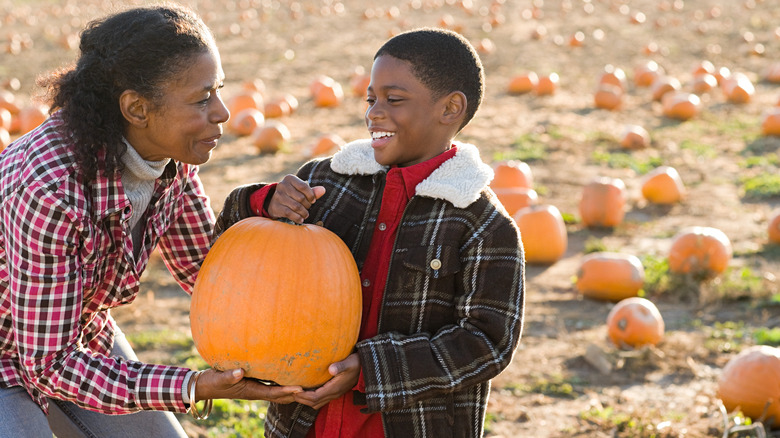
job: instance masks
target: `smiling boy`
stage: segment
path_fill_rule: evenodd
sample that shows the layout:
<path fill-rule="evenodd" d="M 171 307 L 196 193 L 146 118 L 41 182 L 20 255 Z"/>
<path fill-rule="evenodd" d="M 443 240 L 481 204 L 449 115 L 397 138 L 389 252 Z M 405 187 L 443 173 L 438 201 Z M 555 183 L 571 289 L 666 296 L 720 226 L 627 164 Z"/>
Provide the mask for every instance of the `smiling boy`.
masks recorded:
<path fill-rule="evenodd" d="M 276 437 L 481 437 L 491 379 L 508 366 L 522 334 L 524 297 L 524 259 L 518 228 L 487 186 L 493 175 L 491 167 L 481 161 L 476 147 L 453 139 L 471 120 L 482 100 L 484 79 L 481 63 L 473 47 L 457 33 L 436 29 L 419 29 L 398 35 L 385 43 L 374 56 L 365 120 L 372 139 L 350 142 L 332 157 L 308 162 L 294 175 L 288 175 L 278 184 L 246 186 L 250 207 L 258 214 L 323 225 L 341 237 L 351 250 L 359 266 L 363 288 L 363 308 L 361 332 L 353 354 L 329 368 L 334 378 L 319 388 L 297 393 L 293 405 L 272 404 L 267 414 L 266 435 Z"/>

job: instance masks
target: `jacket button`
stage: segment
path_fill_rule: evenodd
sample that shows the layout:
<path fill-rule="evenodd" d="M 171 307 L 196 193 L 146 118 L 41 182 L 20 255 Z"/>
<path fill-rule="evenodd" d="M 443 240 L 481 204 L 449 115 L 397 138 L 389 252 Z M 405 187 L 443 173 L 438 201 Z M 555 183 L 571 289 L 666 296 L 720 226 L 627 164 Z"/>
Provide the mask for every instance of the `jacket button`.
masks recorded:
<path fill-rule="evenodd" d="M 384 231 L 388 228 L 387 227 L 385 223 L 380 223 L 378 226 L 378 227 L 380 231 Z"/>
<path fill-rule="evenodd" d="M 435 270 L 437 270 L 441 268 L 442 264 L 440 260 L 438 259 L 433 259 L 430 263 L 430 267 Z"/>
<path fill-rule="evenodd" d="M 371 283 L 370 280 L 366 279 L 364 279 L 362 283 L 363 287 L 369 287 Z"/>

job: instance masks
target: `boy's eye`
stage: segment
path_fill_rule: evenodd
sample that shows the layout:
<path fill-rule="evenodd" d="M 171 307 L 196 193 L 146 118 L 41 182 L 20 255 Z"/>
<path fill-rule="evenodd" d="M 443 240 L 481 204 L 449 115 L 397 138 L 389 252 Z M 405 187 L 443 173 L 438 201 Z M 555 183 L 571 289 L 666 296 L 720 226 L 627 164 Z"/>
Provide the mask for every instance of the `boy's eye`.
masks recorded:
<path fill-rule="evenodd" d="M 374 97 L 367 97 L 366 102 L 371 105 L 373 105 L 376 100 Z"/>

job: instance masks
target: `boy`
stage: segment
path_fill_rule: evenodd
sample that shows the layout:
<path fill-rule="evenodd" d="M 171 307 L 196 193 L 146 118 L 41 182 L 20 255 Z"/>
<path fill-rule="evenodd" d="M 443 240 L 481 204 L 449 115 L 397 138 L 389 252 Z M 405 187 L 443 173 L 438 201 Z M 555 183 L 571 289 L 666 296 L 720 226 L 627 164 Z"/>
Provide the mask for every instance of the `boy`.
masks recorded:
<path fill-rule="evenodd" d="M 375 55 L 368 91 L 366 121 L 372 139 L 352 142 L 330 158 L 308 162 L 298 172 L 252 193 L 249 204 L 256 214 L 320 224 L 338 234 L 352 251 L 360 269 L 363 291 L 363 318 L 359 340 L 353 354 L 329 368 L 334 378 L 318 389 L 297 393 L 293 405 L 272 404 L 266 420 L 266 434 L 275 437 L 481 437 L 491 379 L 508 366 L 521 336 L 524 300 L 524 260 L 518 229 L 487 186 L 493 175 L 473 145 L 452 142 L 456 134 L 471 120 L 482 100 L 484 79 L 481 63 L 473 47 L 461 35 L 445 30 L 423 29 L 403 33 L 387 41 Z"/>

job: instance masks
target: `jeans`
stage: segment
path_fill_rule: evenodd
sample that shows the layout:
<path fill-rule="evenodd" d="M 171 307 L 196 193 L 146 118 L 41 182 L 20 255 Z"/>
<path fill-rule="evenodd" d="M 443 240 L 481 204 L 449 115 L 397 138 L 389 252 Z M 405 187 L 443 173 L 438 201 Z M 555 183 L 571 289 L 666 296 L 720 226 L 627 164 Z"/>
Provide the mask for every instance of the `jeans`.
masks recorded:
<path fill-rule="evenodd" d="M 155 411 L 145 411 L 124 415 L 108 415 L 83 409 L 72 403 L 59 400 L 49 399 L 50 405 L 48 418 L 21 386 L 0 389 L 0 438 L 68 438 L 186 438 L 187 436 L 179 422 L 171 412 Z M 138 359 L 122 333 L 118 332 L 115 338 L 112 354 L 134 360 Z"/>

